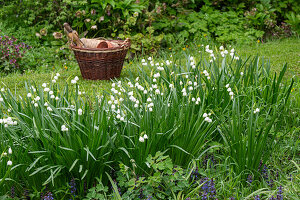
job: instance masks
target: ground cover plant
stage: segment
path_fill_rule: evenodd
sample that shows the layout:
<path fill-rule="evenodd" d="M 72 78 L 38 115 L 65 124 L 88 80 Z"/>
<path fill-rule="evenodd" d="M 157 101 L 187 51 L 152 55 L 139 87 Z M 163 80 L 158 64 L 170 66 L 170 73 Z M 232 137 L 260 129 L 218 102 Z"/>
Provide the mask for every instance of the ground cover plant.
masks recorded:
<path fill-rule="evenodd" d="M 247 58 L 240 57 L 235 49 L 205 44 L 201 46 L 201 52 L 182 49 L 182 57 L 170 54 L 166 57 L 146 57 L 135 61 L 138 67 L 122 79 L 108 82 L 109 86 L 102 92 L 84 91 L 84 84 L 75 76 L 71 76 L 67 85 L 58 84 L 61 74 L 54 74 L 49 81 L 42 84 L 27 82 L 22 92 L 15 92 L 6 87 L 1 90 L 1 168 L 0 183 L 2 195 L 18 198 L 25 197 L 48 199 L 52 198 L 87 199 L 222 199 L 284 199 L 297 199 L 299 178 L 299 96 L 293 94 L 300 91 L 293 79 L 283 78 L 288 66 L 283 64 L 280 73 L 274 74 L 268 62 L 261 62 L 259 57 Z M 287 159 L 278 159 L 275 155 L 282 155 L 281 149 L 288 155 Z"/>

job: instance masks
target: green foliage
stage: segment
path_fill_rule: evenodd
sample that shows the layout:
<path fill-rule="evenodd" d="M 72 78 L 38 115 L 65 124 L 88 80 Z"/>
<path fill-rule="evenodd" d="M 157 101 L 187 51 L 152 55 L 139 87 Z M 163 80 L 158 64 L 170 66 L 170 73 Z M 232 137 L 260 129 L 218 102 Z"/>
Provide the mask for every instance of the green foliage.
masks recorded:
<path fill-rule="evenodd" d="M 118 199 L 133 199 L 142 198 L 165 199 L 175 199 L 172 197 L 181 196 L 183 200 L 183 197 L 188 195 L 182 193 L 184 192 L 192 191 L 191 185 L 189 180 L 190 176 L 188 172 L 179 167 L 174 166 L 169 156 L 164 156 L 163 152 L 157 152 L 153 158 L 150 154 L 147 158 L 147 164 L 151 172 L 146 176 L 137 176 L 134 171 L 127 166 L 121 163 L 120 166 L 120 171 L 116 172 L 117 176 L 113 182 L 110 177 L 111 183 L 113 186 L 113 193 L 110 195 L 105 195 L 110 192 L 108 192 L 108 188 L 103 186 L 101 182 L 95 187 L 90 189 L 86 199 L 104 199 L 102 198 L 111 199 L 108 197 L 116 196 L 120 195 Z M 190 192 L 190 196 L 195 192 Z"/>
<path fill-rule="evenodd" d="M 26 35 L 32 40 L 44 45 L 58 45 L 62 43 L 55 39 L 52 34 L 59 33 L 63 33 L 63 22 L 69 22 L 75 30 L 80 33 L 81 37 L 87 37 L 92 38 L 96 37 L 115 38 L 131 38 L 133 46 L 131 52 L 134 54 L 156 52 L 160 46 L 170 46 L 176 42 L 183 44 L 187 41 L 191 41 L 207 37 L 222 43 L 241 42 L 247 42 L 263 38 L 278 37 L 287 37 L 298 33 L 297 27 L 300 24 L 297 22 L 298 16 L 291 13 L 299 13 L 299 2 L 295 0 L 263 0 L 238 2 L 234 0 L 230 1 L 221 1 L 193 0 L 175 1 L 171 0 L 165 1 L 157 1 L 141 0 L 142 1 L 128 0 L 124 1 L 118 0 L 86 0 L 72 1 L 68 0 L 46 1 L 41 0 L 35 1 L 25 0 L 20 2 L 16 0 L 3 2 L 0 11 L 0 18 L 4 20 L 6 24 L 13 24 L 16 33 L 19 27 L 23 27 L 27 29 Z"/>
<path fill-rule="evenodd" d="M 286 14 L 287 18 L 287 23 L 291 25 L 293 31 L 295 31 L 299 36 L 300 32 L 300 15 L 298 14 L 296 14 L 293 12 Z"/>
<path fill-rule="evenodd" d="M 215 38 L 217 41 L 222 43 L 227 42 L 236 42 L 234 41 L 247 42 L 252 41 L 263 36 L 263 31 L 256 30 L 253 28 L 248 28 L 244 26 L 246 22 L 244 18 L 240 16 L 236 13 L 232 11 L 226 12 L 222 12 L 203 7 L 201 12 L 192 12 L 188 14 L 184 14 L 180 15 L 174 19 L 163 17 L 160 19 L 158 18 L 153 24 L 154 28 L 158 30 L 163 32 L 169 36 L 166 37 L 172 37 L 171 44 L 176 38 L 180 41 L 191 40 L 194 38 L 208 37 Z"/>
<path fill-rule="evenodd" d="M 102 182 L 99 182 L 97 185 L 97 186 L 90 188 L 88 194 L 87 194 L 85 199 L 83 200 L 95 200 L 108 199 L 106 193 L 108 193 L 108 187 L 106 186 L 104 186 Z"/>
<path fill-rule="evenodd" d="M 236 165 L 227 167 L 237 175 L 246 170 L 254 174 L 260 159 L 267 162 L 272 149 L 265 144 L 274 144 L 276 135 L 281 128 L 280 117 L 284 116 L 292 84 L 282 82 L 286 65 L 278 77 L 270 72 L 270 65 L 255 59 L 243 61 L 233 49 L 226 53 L 224 47 L 212 50 L 207 47 L 197 48 L 203 52 L 215 52 L 210 61 L 189 55 L 187 50 L 183 52 L 184 58 L 176 56 L 166 57 L 162 60 L 150 57 L 144 61 L 135 75 L 130 73 L 127 79 L 113 81 L 111 85 L 104 94 L 92 93 L 85 95 L 81 84 L 75 84 L 77 79 L 73 79 L 70 84 L 63 87 L 55 83 L 59 75 L 51 76 L 52 83 L 40 85 L 26 84 L 23 94 L 12 92 L 8 89 L 1 92 L 1 119 L 10 118 L 18 123 L 2 123 L 0 127 L 3 147 L 11 146 L 17 158 L 13 162 L 20 165 L 19 169 L 10 172 L 10 179 L 24 182 L 16 187 L 20 190 L 25 186 L 36 191 L 43 191 L 46 186 L 50 192 L 62 187 L 66 191 L 65 184 L 72 179 L 78 180 L 78 196 L 83 197 L 85 187 L 92 187 L 97 176 L 104 184 L 112 180 L 102 175 L 119 163 L 125 165 L 120 167 L 123 172 L 131 165 L 132 174 L 138 175 L 147 174 L 151 175 L 147 185 L 140 183 L 146 190 L 163 185 L 166 189 L 163 198 L 170 195 L 178 196 L 180 191 L 187 187 L 183 185 L 174 185 L 170 176 L 176 166 L 187 167 L 192 160 L 200 161 L 205 153 L 217 147 L 222 150 L 223 161 L 228 160 Z M 95 190 L 90 198 L 95 198 L 98 194 L 105 195 L 105 185 Z M 5 182 L 1 191 L 5 194 L 13 182 Z M 254 106 L 260 108 L 259 117 L 252 119 Z M 126 178 L 129 185 L 125 188 L 132 188 L 135 181 Z M 128 189 L 128 195 L 138 195 L 138 191 Z M 244 175 L 239 181 L 246 183 Z M 272 119 L 279 120 L 272 124 Z M 247 148 L 250 146 L 258 148 Z M 259 179 L 255 174 L 255 179 Z"/>

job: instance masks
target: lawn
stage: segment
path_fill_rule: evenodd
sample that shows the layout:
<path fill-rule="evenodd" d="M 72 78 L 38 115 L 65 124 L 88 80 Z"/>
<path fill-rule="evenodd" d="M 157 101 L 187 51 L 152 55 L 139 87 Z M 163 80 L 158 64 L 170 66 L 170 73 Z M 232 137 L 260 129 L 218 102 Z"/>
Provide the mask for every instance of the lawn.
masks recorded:
<path fill-rule="evenodd" d="M 267 43 L 256 43 L 249 45 L 237 45 L 236 50 L 238 55 L 244 58 L 259 56 L 260 60 L 264 59 L 264 62 L 270 62 L 271 70 L 278 73 L 286 62 L 288 64 L 287 77 L 295 77 L 296 79 L 300 77 L 300 39 L 296 38 L 292 38 L 290 39 L 286 39 L 271 41 Z M 92 81 L 88 80 L 82 81 L 80 71 L 75 59 L 67 63 L 56 66 L 50 66 L 37 71 L 27 71 L 23 74 L 14 74 L 2 75 L 0 79 L 3 87 L 7 87 L 13 90 L 22 92 L 24 88 L 24 81 L 33 81 L 39 84 L 46 82 L 51 82 L 51 81 L 57 72 L 61 74 L 62 79 L 58 80 L 60 84 L 64 84 L 66 81 L 70 81 L 73 77 L 78 76 L 80 79 L 82 90 L 87 91 L 92 93 L 94 90 L 100 92 L 105 88 L 109 87 L 110 83 L 109 81 Z M 177 50 L 175 53 L 174 50 L 163 50 L 155 56 L 160 61 L 173 55 L 179 58 L 184 58 L 188 54 L 192 55 L 196 58 L 201 58 L 204 47 L 195 42 L 183 51 Z M 122 70 L 121 79 L 128 78 L 130 73 L 135 73 L 141 64 L 141 57 L 139 57 L 124 63 L 124 69 Z M 204 55 L 204 57 L 208 59 L 208 55 Z M 177 49 L 183 49 L 181 47 L 177 47 Z"/>

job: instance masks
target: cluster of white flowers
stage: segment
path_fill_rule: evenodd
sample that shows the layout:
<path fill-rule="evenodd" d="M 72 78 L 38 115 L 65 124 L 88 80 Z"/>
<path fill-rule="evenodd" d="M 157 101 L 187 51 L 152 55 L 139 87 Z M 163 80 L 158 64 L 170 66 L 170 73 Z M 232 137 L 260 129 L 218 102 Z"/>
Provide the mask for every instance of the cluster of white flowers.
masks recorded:
<path fill-rule="evenodd" d="M 5 157 L 11 155 L 12 154 L 12 150 L 10 146 L 8 149 L 8 152 L 3 152 L 1 155 L 1 157 Z M 12 165 L 12 161 L 10 159 L 7 161 L 7 165 L 10 166 Z"/>
<path fill-rule="evenodd" d="M 8 152 L 4 152 L 0 155 L 4 157 L 7 156 L 9 155 L 7 154 L 12 154 L 12 151 L 11 147 L 9 147 Z"/>
<path fill-rule="evenodd" d="M 121 95 L 121 92 L 116 89 L 115 86 L 116 88 L 116 83 L 112 83 L 112 86 L 111 91 L 115 94 L 117 94 Z M 121 81 L 118 81 L 118 87 L 119 87 L 121 91 L 126 91 L 122 88 L 122 84 Z M 132 86 L 133 87 L 132 83 L 130 81 L 130 83 Z"/>
<path fill-rule="evenodd" d="M 8 127 L 10 125 L 17 125 L 18 123 L 18 122 L 13 120 L 11 117 L 7 117 L 7 118 L 0 119 L 0 124 L 4 124 L 4 127 Z"/>
<path fill-rule="evenodd" d="M 198 105 L 199 104 L 201 100 L 200 97 L 197 97 L 197 99 L 193 97 L 191 99 L 192 102 L 196 102 L 194 103 Z"/>
<path fill-rule="evenodd" d="M 11 166 L 12 165 L 12 161 L 10 160 L 8 160 L 7 163 L 8 166 Z M 11 147 L 9 147 L 8 152 L 8 154 L 12 154 L 12 150 Z"/>
<path fill-rule="evenodd" d="M 156 66 L 157 68 L 157 70 L 162 71 L 164 70 L 164 63 L 158 63 L 158 62 L 154 64 L 154 62 L 152 58 L 153 57 L 148 57 L 148 59 L 147 59 L 149 62 L 151 66 Z M 147 61 L 144 59 L 141 60 L 142 65 L 146 66 L 147 65 L 148 65 Z M 173 61 L 166 60 L 166 65 L 170 65 L 172 62 Z"/>
<path fill-rule="evenodd" d="M 44 86 L 44 91 L 49 93 L 51 99 L 59 100 L 59 97 L 54 95 L 54 92 L 47 87 L 47 83 L 43 83 L 42 86 L 43 88 Z M 27 97 L 31 97 L 31 93 L 29 93 L 28 92 Z M 35 106 L 36 107 L 39 105 L 35 104 L 36 103 L 32 101 L 32 102 Z M 36 98 L 38 98 L 38 100 L 35 99 L 35 101 L 37 101 L 41 98 L 37 96 Z M 55 77 L 58 77 L 59 75 L 59 73 L 57 73 Z M 36 91 L 34 87 L 33 90 L 34 91 Z"/>
<path fill-rule="evenodd" d="M 189 60 L 190 58 L 190 64 L 193 70 L 194 69 L 196 68 L 196 64 L 195 60 L 193 56 L 190 56 Z"/>
<path fill-rule="evenodd" d="M 150 112 L 154 111 L 153 110 L 154 103 L 153 103 L 151 98 L 149 96 L 147 99 L 147 106 Z"/>
<path fill-rule="evenodd" d="M 156 63 L 155 65 L 157 66 L 157 70 L 162 71 L 164 70 L 163 64 L 164 65 L 163 63 Z"/>
<path fill-rule="evenodd" d="M 148 57 L 148 61 L 149 61 L 151 66 L 154 66 L 154 60 L 153 62 L 152 57 Z"/>
<path fill-rule="evenodd" d="M 75 78 L 71 80 L 71 84 L 76 84 L 79 79 L 78 76 L 75 76 Z"/>
<path fill-rule="evenodd" d="M 162 93 L 158 88 L 158 85 L 156 84 L 152 84 L 150 88 L 149 89 L 150 91 L 154 91 L 155 94 L 163 96 L 161 95 L 163 95 L 163 91 Z M 147 94 L 147 92 L 145 89 L 144 94 Z M 154 77 L 155 81 L 156 83 L 156 80 Z M 150 95 L 152 95 L 151 93 Z"/>
<path fill-rule="evenodd" d="M 222 57 L 226 57 L 224 56 L 228 54 L 228 51 L 225 49 L 223 48 L 225 47 L 221 46 L 220 46 L 219 50 L 220 48 L 220 53 Z"/>
<path fill-rule="evenodd" d="M 209 45 L 206 45 L 205 50 L 206 52 L 212 54 L 210 53 L 214 53 L 212 52 L 214 51 L 209 49 Z"/>
<path fill-rule="evenodd" d="M 32 86 L 30 87 L 33 92 L 36 92 L 36 90 L 34 86 Z"/>
<path fill-rule="evenodd" d="M 124 121 L 125 120 L 124 115 L 122 116 L 121 114 L 121 110 L 119 109 L 115 112 L 117 113 L 116 118 L 119 119 L 121 120 L 119 121 Z"/>
<path fill-rule="evenodd" d="M 37 102 L 41 99 L 39 98 L 41 97 L 37 96 L 34 98 L 33 99 L 31 102 L 33 104 L 34 104 L 35 107 L 38 107 L 38 103 Z M 32 96 L 31 92 L 30 94 L 29 92 L 27 95 L 28 98 L 31 98 Z"/>
<path fill-rule="evenodd" d="M 78 91 L 78 95 L 79 95 L 85 94 L 84 90 L 83 92 L 79 90 Z"/>
<path fill-rule="evenodd" d="M 167 60 L 166 61 L 166 65 L 169 66 L 172 62 L 173 61 Z"/>
<path fill-rule="evenodd" d="M 208 113 L 204 113 L 203 116 L 204 120 L 209 123 L 213 122 L 212 121 L 212 119 L 208 116 L 211 116 L 211 113 L 207 114 Z"/>
<path fill-rule="evenodd" d="M 213 60 L 216 60 L 215 56 L 213 52 L 213 50 L 209 49 L 209 45 L 208 44 L 205 48 L 205 51 L 210 54 L 210 59 L 211 57 L 210 62 L 213 62 Z"/>
<path fill-rule="evenodd" d="M 235 56 L 235 49 L 233 49 L 235 48 L 231 49 L 231 51 L 230 55 L 233 59 L 238 60 L 239 60 L 239 57 L 237 56 Z"/>
<path fill-rule="evenodd" d="M 55 99 L 55 96 L 53 91 L 49 91 L 49 94 L 51 99 Z"/>
<path fill-rule="evenodd" d="M 157 73 L 153 75 L 154 79 L 153 78 L 153 82 L 156 82 L 156 78 L 159 78 L 160 77 L 160 73 Z"/>
<path fill-rule="evenodd" d="M 111 105 L 111 109 L 116 113 L 116 118 L 122 121 L 126 120 L 125 119 L 124 117 L 125 117 L 124 111 L 122 112 L 121 113 L 120 107 L 120 103 L 124 101 L 124 99 L 123 98 L 119 98 L 112 96 L 111 94 L 110 99 L 108 102 L 109 105 Z M 122 86 L 122 82 L 120 81 L 118 81 L 117 85 L 120 89 L 120 91 L 119 91 L 114 87 L 116 87 L 116 83 L 112 83 L 112 87 L 111 91 L 115 94 L 121 95 L 121 92 L 125 92 L 124 88 Z M 133 91 L 128 93 L 130 97 L 128 98 L 132 101 L 135 102 L 135 107 L 139 107 L 138 106 L 139 101 L 133 96 Z M 128 82 L 129 87 L 134 87 L 132 83 L 130 82 Z M 138 81 L 138 78 L 135 80 Z M 137 82 L 136 85 L 138 86 Z"/>
<path fill-rule="evenodd" d="M 229 85 L 228 83 L 225 87 L 227 88 L 227 92 L 228 91 L 231 98 L 232 100 L 234 95 L 234 94 L 232 90 L 229 86 Z"/>
<path fill-rule="evenodd" d="M 129 91 L 131 92 L 128 92 L 129 98 L 129 100 L 133 101 L 131 102 L 136 102 L 137 100 L 134 96 L 134 95 L 133 91 Z M 113 98 L 113 97 L 112 96 L 112 98 Z"/>
<path fill-rule="evenodd" d="M 51 89 L 47 87 L 47 83 L 43 83 L 42 86 L 43 87 L 45 92 L 49 92 L 50 90 Z"/>
<path fill-rule="evenodd" d="M 66 125 L 62 125 L 61 127 L 61 131 L 65 132 L 68 131 L 68 127 L 67 129 Z"/>
<path fill-rule="evenodd" d="M 138 81 L 137 83 L 136 81 L 135 86 L 138 90 L 146 92 L 145 93 L 146 95 L 147 91 L 148 90 L 144 90 L 146 89 L 141 85 L 140 85 Z"/>
<path fill-rule="evenodd" d="M 187 93 L 185 88 L 183 88 L 182 91 L 181 91 L 183 96 L 187 96 Z"/>
<path fill-rule="evenodd" d="M 142 142 L 144 142 L 147 138 L 148 140 L 148 138 L 147 134 L 143 134 L 145 135 L 139 137 L 139 141 Z"/>
<path fill-rule="evenodd" d="M 76 84 L 79 79 L 76 75 L 74 78 L 74 79 L 71 80 L 71 84 Z"/>
<path fill-rule="evenodd" d="M 233 57 L 234 57 L 235 52 L 234 47 L 232 50 L 231 48 L 230 56 Z"/>
<path fill-rule="evenodd" d="M 51 107 L 49 106 L 47 102 L 45 102 L 44 105 L 47 109 L 47 110 L 51 112 L 52 111 L 53 111 Z"/>
<path fill-rule="evenodd" d="M 120 105 L 118 105 L 118 100 L 116 99 L 115 98 L 112 94 L 111 96 L 111 100 L 108 101 L 108 103 L 111 107 L 112 110 L 115 111 L 116 107 Z"/>
<path fill-rule="evenodd" d="M 206 71 L 208 70 L 204 70 L 203 73 L 207 78 L 208 79 L 210 79 L 210 76 L 208 72 Z"/>
<path fill-rule="evenodd" d="M 128 84 L 129 87 L 132 88 L 135 86 L 129 81 Z"/>
<path fill-rule="evenodd" d="M 57 73 L 56 74 L 53 79 L 52 82 L 52 83 L 56 83 L 57 80 L 60 75 L 61 74 Z"/>
<path fill-rule="evenodd" d="M 145 65 L 143 66 L 147 65 L 147 63 L 145 59 L 142 59 L 141 63 L 142 61 L 142 65 Z"/>
<path fill-rule="evenodd" d="M 194 90 L 194 87 L 196 87 L 197 86 L 197 82 L 188 81 L 188 89 L 190 91 Z M 194 86 L 194 87 L 193 86 Z"/>
<path fill-rule="evenodd" d="M 3 102 L 4 100 L 2 96 L 0 94 L 0 102 Z"/>
<path fill-rule="evenodd" d="M 112 106 L 111 107 L 112 111 L 116 113 L 116 118 L 122 120 L 120 121 L 124 121 L 125 120 L 124 116 L 125 118 L 125 112 L 121 112 L 120 107 L 120 103 L 124 101 L 123 97 L 118 99 L 111 95 L 111 100 L 108 101 L 108 104 Z M 129 94 L 132 94 L 131 99 L 131 101 L 134 101 L 137 106 L 139 102 L 133 97 L 133 92 Z"/>
<path fill-rule="evenodd" d="M 214 54 L 213 50 L 209 49 L 209 45 L 208 44 L 205 48 L 205 51 L 210 54 L 210 62 L 214 62 L 212 61 L 217 59 L 216 58 Z M 225 49 L 224 46 L 220 46 L 219 48 L 220 52 L 220 54 L 223 58 L 224 57 L 228 54 L 228 50 Z M 235 51 L 233 47 L 230 52 L 230 55 L 233 59 L 238 60 L 239 60 L 239 57 L 237 56 L 235 56 Z"/>
<path fill-rule="evenodd" d="M 215 56 L 212 52 L 212 54 L 210 54 L 210 58 L 209 62 L 212 63 L 214 59 L 215 60 L 216 60 Z"/>
<path fill-rule="evenodd" d="M 260 110 L 261 109 L 257 108 L 252 112 L 255 114 L 260 112 Z"/>

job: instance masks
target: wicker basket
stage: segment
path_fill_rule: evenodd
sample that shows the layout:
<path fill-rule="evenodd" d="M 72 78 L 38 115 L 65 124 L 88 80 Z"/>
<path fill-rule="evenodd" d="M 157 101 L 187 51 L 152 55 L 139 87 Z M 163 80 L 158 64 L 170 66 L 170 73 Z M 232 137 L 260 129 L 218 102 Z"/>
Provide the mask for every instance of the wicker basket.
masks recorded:
<path fill-rule="evenodd" d="M 74 52 L 77 61 L 79 65 L 82 76 L 84 79 L 99 80 L 109 80 L 115 78 L 120 77 L 121 72 L 123 65 L 125 57 L 130 46 L 130 42 L 128 38 L 124 41 L 120 40 L 107 40 L 119 44 L 119 47 L 98 49 L 100 48 L 82 48 L 77 46 L 69 45 Z"/>

